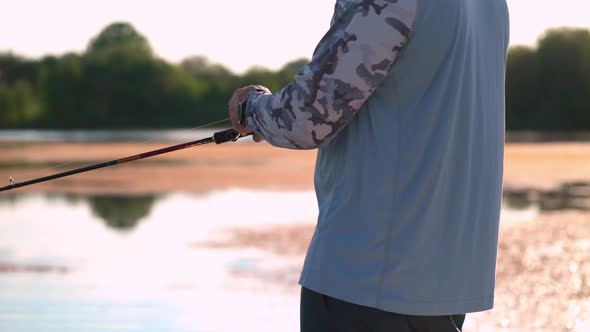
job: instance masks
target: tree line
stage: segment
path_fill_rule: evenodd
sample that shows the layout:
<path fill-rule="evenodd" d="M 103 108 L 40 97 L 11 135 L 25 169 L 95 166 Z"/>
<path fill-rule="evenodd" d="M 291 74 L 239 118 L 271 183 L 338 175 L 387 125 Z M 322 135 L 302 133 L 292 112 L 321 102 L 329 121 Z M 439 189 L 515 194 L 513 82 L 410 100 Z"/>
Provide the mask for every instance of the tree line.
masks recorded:
<path fill-rule="evenodd" d="M 0 53 L 0 128 L 53 128 L 58 129 L 81 128 L 168 128 L 193 126 L 227 118 L 227 101 L 236 88 L 249 84 L 263 84 L 275 91 L 289 83 L 307 60 L 295 60 L 276 71 L 255 67 L 240 76 L 203 57 L 190 57 L 177 64 L 168 63 L 155 55 L 147 39 L 127 23 L 113 23 L 92 38 L 84 52 L 66 54 L 59 57 L 47 56 L 37 60 L 26 59 L 11 53 Z M 561 28 L 550 30 L 540 38 L 537 47 L 512 47 L 508 54 L 506 85 L 507 125 L 508 130 L 590 130 L 590 30 Z"/>
<path fill-rule="evenodd" d="M 579 131 L 590 130 L 590 30 L 561 28 L 549 30 L 540 38 L 536 47 L 528 47 L 520 46 L 511 48 L 508 55 L 506 85 L 507 128 L 512 130 L 567 131 Z"/>
<path fill-rule="evenodd" d="M 108 26 L 90 41 L 85 51 L 81 54 L 71 53 L 59 57 L 47 56 L 37 60 L 26 59 L 10 53 L 0 54 L 0 128 L 55 128 L 59 129 L 80 128 L 153 128 L 190 127 L 227 118 L 227 101 L 236 88 L 255 82 L 276 90 L 289 83 L 298 71 L 308 61 L 303 59 L 291 62 L 278 71 L 273 71 L 263 68 L 252 68 L 242 75 L 237 75 L 221 65 L 213 63 L 203 57 L 190 57 L 177 64 L 171 64 L 156 56 L 146 38 L 127 23 L 115 23 Z"/>

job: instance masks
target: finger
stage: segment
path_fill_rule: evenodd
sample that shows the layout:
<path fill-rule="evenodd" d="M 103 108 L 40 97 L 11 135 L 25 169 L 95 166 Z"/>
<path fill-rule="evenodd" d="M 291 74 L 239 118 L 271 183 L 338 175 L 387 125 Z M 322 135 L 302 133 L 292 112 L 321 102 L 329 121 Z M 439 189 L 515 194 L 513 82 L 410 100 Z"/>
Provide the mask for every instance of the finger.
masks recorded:
<path fill-rule="evenodd" d="M 264 141 L 264 140 L 261 136 L 256 133 L 255 134 L 254 132 L 253 137 L 254 142 L 258 143 Z"/>
<path fill-rule="evenodd" d="M 231 120 L 233 129 L 242 134 L 249 134 L 253 131 L 245 127 L 240 123 L 240 119 L 238 117 L 238 113 L 239 103 L 245 100 L 250 92 L 258 88 L 258 86 L 253 85 L 249 85 L 235 90 L 231 97 L 228 105 L 230 118 Z M 262 140 L 262 138 L 259 138 L 258 142 Z"/>
<path fill-rule="evenodd" d="M 243 87 L 236 90 L 236 94 L 240 100 L 238 101 L 241 101 L 252 91 L 257 89 L 257 86 L 253 85 L 249 85 L 244 87 Z"/>
<path fill-rule="evenodd" d="M 240 99 L 240 88 L 234 92 L 231 98 L 228 105 L 229 110 L 229 114 L 233 129 L 237 131 L 238 133 L 243 134 L 249 134 L 251 131 L 243 126 L 242 126 L 238 117 L 238 110 Z"/>
<path fill-rule="evenodd" d="M 237 121 L 232 121 L 232 128 L 238 132 L 238 133 L 246 135 L 251 133 L 253 132 L 249 129 L 243 126 Z"/>
<path fill-rule="evenodd" d="M 268 93 L 272 93 L 271 92 L 267 87 L 260 85 L 256 85 L 255 88 L 259 90 L 262 90 Z"/>
<path fill-rule="evenodd" d="M 237 113 L 236 108 L 231 105 L 230 106 L 230 111 L 229 113 L 232 126 L 232 128 L 241 134 L 249 134 L 251 131 L 240 124 Z"/>

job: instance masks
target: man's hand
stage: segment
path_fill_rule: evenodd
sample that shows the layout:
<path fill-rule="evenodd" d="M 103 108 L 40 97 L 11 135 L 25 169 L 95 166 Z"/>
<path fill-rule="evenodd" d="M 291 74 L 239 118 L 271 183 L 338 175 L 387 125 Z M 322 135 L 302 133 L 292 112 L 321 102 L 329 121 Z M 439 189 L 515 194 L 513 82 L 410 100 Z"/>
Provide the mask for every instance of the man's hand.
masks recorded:
<path fill-rule="evenodd" d="M 242 134 L 249 134 L 253 132 L 251 129 L 245 127 L 240 124 L 240 120 L 238 115 L 239 103 L 245 100 L 251 91 L 259 89 L 264 90 L 270 93 L 269 89 L 263 86 L 259 85 L 250 85 L 238 89 L 234 92 L 229 102 L 229 114 L 232 124 L 233 129 Z M 263 139 L 254 132 L 253 138 L 255 142 L 259 142 Z"/>

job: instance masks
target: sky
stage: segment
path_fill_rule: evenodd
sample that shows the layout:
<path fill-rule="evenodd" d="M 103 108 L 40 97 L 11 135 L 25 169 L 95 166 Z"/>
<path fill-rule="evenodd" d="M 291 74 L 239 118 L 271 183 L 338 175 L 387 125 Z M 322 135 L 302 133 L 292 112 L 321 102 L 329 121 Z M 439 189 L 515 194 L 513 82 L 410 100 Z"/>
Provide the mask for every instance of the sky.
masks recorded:
<path fill-rule="evenodd" d="M 50 54 L 59 55 L 68 52 L 80 52 L 85 49 L 90 39 L 111 23 L 117 21 L 127 21 L 147 37 L 158 56 L 172 62 L 178 62 L 187 57 L 195 55 L 204 55 L 215 62 L 221 63 L 239 73 L 256 64 L 272 69 L 277 69 L 287 62 L 302 57 L 310 57 L 317 43 L 328 28 L 335 0 L 259 0 L 255 1 L 235 0 L 168 0 L 164 1 L 144 0 L 0 0 L 0 51 L 11 51 L 20 55 L 35 58 Z M 547 28 L 565 26 L 590 28 L 590 0 L 508 0 L 511 16 L 511 44 L 534 45 L 535 41 Z M 476 0 L 481 1 L 502 1 L 498 0 Z"/>

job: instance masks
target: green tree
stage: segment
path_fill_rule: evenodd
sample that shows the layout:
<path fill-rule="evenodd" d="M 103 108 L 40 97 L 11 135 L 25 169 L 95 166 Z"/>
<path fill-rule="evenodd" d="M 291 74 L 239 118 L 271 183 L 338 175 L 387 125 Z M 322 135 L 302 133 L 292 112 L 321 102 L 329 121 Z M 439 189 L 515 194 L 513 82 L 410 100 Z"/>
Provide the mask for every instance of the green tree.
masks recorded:
<path fill-rule="evenodd" d="M 541 83 L 538 89 L 539 103 L 536 111 L 538 120 L 538 129 L 549 130 L 557 129 L 562 130 L 581 130 L 590 128 L 590 30 L 562 28 L 550 30 L 540 39 L 537 51 L 538 55 L 538 79 Z"/>
<path fill-rule="evenodd" d="M 38 63 L 34 61 L 25 59 L 12 53 L 0 53 L 0 83 L 11 85 L 15 84 L 18 81 L 26 81 L 32 84 L 36 81 L 39 67 Z"/>
<path fill-rule="evenodd" d="M 126 23 L 113 23 L 108 26 L 92 39 L 82 59 L 82 71 L 83 81 L 81 85 L 81 94 L 84 98 L 79 111 L 85 115 L 83 119 L 78 118 L 77 125 L 85 128 L 98 127 L 138 127 L 147 126 L 154 110 L 161 102 L 162 80 L 168 67 L 165 63 L 154 58 L 149 42 L 130 25 Z"/>
<path fill-rule="evenodd" d="M 106 52 L 110 52 L 114 50 L 123 48 L 130 52 L 138 54 L 138 56 L 143 56 L 152 57 L 153 53 L 150 45 L 146 38 L 135 30 L 133 26 L 125 22 L 117 22 L 109 25 L 101 31 L 99 35 L 93 38 L 89 44 L 87 49 L 87 53 Z"/>
<path fill-rule="evenodd" d="M 212 62 L 204 56 L 195 56 L 184 59 L 179 66 L 197 80 L 206 80 L 214 87 L 218 89 L 226 89 L 236 86 L 234 81 L 236 77 L 231 71 L 222 65 Z"/>
<path fill-rule="evenodd" d="M 182 61 L 180 65 L 180 70 L 188 74 L 195 80 L 200 82 L 207 87 L 207 91 L 200 98 L 193 111 L 199 117 L 192 123 L 201 124 L 211 122 L 227 117 L 227 101 L 235 89 L 239 87 L 239 83 L 236 76 L 232 72 L 222 65 L 211 62 L 206 57 L 200 56 L 193 56 Z"/>
<path fill-rule="evenodd" d="M 508 55 L 506 85 L 507 125 L 508 129 L 517 130 L 522 129 L 548 131 L 554 130 L 565 131 L 586 130 L 590 129 L 590 31 L 579 29 L 561 28 L 549 30 L 539 40 L 537 48 L 529 48 L 520 46 L 511 48 Z"/>
<path fill-rule="evenodd" d="M 536 112 L 538 107 L 539 99 L 538 93 L 541 82 L 538 76 L 538 62 L 536 50 L 528 47 L 521 46 L 511 48 L 508 55 L 507 65 L 506 88 L 506 120 L 508 129 L 513 130 L 534 129 L 538 121 Z"/>
<path fill-rule="evenodd" d="M 0 83 L 0 128 L 14 128 L 21 127 L 34 121 L 39 115 L 40 110 L 37 98 L 35 97 L 29 82 L 20 80 L 11 86 L 4 83 Z"/>
<path fill-rule="evenodd" d="M 250 69 L 243 75 L 240 78 L 241 85 L 260 84 L 269 88 L 270 90 L 275 92 L 285 87 L 285 86 L 293 81 L 297 73 L 310 61 L 306 59 L 299 59 L 288 63 L 276 72 L 270 70 L 263 67 L 254 67 Z"/>
<path fill-rule="evenodd" d="M 41 103 L 42 114 L 37 124 L 39 127 L 62 128 L 74 128 L 83 121 L 85 115 L 82 107 L 84 100 L 82 88 L 84 81 L 82 74 L 82 63 L 81 56 L 71 53 L 59 58 L 47 58 L 42 61 L 39 77 L 39 91 Z"/>
<path fill-rule="evenodd" d="M 276 91 L 284 87 L 281 83 L 282 83 L 276 73 L 266 68 L 257 66 L 249 69 L 244 75 L 240 77 L 240 81 L 242 86 L 253 84 L 258 84 L 263 85 L 267 87 L 272 91 Z"/>
<path fill-rule="evenodd" d="M 154 56 L 147 40 L 128 24 L 116 23 L 110 25 L 91 41 L 87 50 L 82 56 L 73 54 L 44 63 L 39 85 L 42 91 L 44 111 L 43 125 L 56 128 L 137 128 L 170 127 L 195 123 L 200 116 L 195 110 L 203 97 L 209 90 L 208 80 L 195 78 L 189 73 Z"/>
<path fill-rule="evenodd" d="M 85 55 L 83 59 L 84 68 L 83 73 L 84 77 L 83 90 L 84 100 L 82 110 L 85 115 L 83 127 L 140 127 L 148 125 L 155 111 L 162 103 L 162 80 L 168 67 L 163 63 L 148 57 L 141 56 L 125 48 L 117 48 L 106 52 Z"/>
<path fill-rule="evenodd" d="M 290 62 L 284 65 L 277 73 L 278 78 L 278 82 L 281 86 L 281 88 L 292 82 L 297 74 L 303 67 L 309 63 L 309 59 L 301 58 Z"/>

